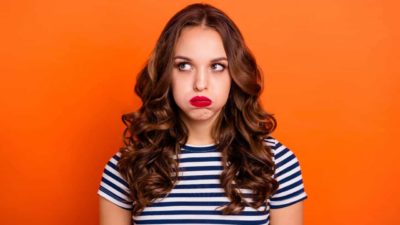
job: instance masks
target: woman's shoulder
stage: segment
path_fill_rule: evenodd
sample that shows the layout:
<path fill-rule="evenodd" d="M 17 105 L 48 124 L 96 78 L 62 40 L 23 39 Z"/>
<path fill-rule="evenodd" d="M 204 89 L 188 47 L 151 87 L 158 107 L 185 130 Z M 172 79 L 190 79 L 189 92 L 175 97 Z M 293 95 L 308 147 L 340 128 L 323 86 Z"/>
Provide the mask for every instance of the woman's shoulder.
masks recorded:
<path fill-rule="evenodd" d="M 265 143 L 270 147 L 276 167 L 273 177 L 278 181 L 279 187 L 274 194 L 270 197 L 270 205 L 271 209 L 273 209 L 285 207 L 306 199 L 308 196 L 306 192 L 305 192 L 301 169 L 299 161 L 294 152 L 287 147 L 279 141 L 273 137 L 270 136 L 264 139 Z"/>
<path fill-rule="evenodd" d="M 107 168 L 109 169 L 113 169 L 114 171 L 118 171 L 118 164 L 120 160 L 122 155 L 120 151 L 115 151 L 117 152 L 112 153 L 112 155 L 111 155 L 106 163 L 106 170 Z"/>
<path fill-rule="evenodd" d="M 278 141 L 272 136 L 268 136 L 263 139 L 265 145 L 269 146 L 272 150 L 274 148 Z"/>
<path fill-rule="evenodd" d="M 269 146 L 273 153 L 277 153 L 277 151 L 281 151 L 283 147 L 283 145 L 286 149 L 286 145 L 285 147 L 281 142 L 272 136 L 266 136 L 268 137 L 264 138 L 264 144 L 268 146 Z"/>
<path fill-rule="evenodd" d="M 132 201 L 130 197 L 130 193 L 129 186 L 127 182 L 124 177 L 120 173 L 118 167 L 118 163 L 121 157 L 121 152 L 119 151 L 113 154 L 106 163 L 105 167 L 104 167 L 102 175 L 101 180 L 97 193 L 101 196 L 119 206 L 123 208 L 128 210 L 132 209 Z"/>
<path fill-rule="evenodd" d="M 275 161 L 279 161 L 291 159 L 296 159 L 297 161 L 297 158 L 295 154 L 291 149 L 286 146 L 281 142 L 272 136 L 266 136 L 268 137 L 264 138 L 264 143 L 268 146 L 270 147 L 273 157 L 274 162 Z"/>

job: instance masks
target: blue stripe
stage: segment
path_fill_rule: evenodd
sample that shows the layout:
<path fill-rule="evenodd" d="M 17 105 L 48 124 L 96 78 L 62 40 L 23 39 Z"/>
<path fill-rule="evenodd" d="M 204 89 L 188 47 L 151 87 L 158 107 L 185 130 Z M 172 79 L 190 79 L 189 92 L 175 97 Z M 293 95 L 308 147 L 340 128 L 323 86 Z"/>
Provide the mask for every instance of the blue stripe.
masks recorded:
<path fill-rule="evenodd" d="M 205 157 L 207 156 L 203 157 L 189 158 L 178 159 L 180 160 L 178 161 L 182 163 L 187 162 L 206 162 L 217 161 L 221 161 L 221 157 Z"/>
<path fill-rule="evenodd" d="M 129 194 L 124 190 L 119 187 L 115 184 L 103 177 L 102 180 L 105 183 L 110 186 L 117 191 L 126 196 L 129 196 Z"/>
<path fill-rule="evenodd" d="M 287 148 L 285 148 L 279 152 L 275 155 L 275 159 L 278 159 L 288 152 L 289 152 L 289 149 Z"/>
<path fill-rule="evenodd" d="M 180 175 L 179 180 L 195 180 L 212 179 L 220 179 L 220 175 L 199 175 L 195 176 L 181 176 Z"/>
<path fill-rule="evenodd" d="M 221 171 L 223 170 L 223 166 L 198 166 L 194 167 L 180 167 L 179 170 L 182 171 L 200 171 L 217 170 L 221 170 Z"/>
<path fill-rule="evenodd" d="M 132 202 L 126 201 L 127 200 L 121 198 L 110 191 L 102 186 L 100 186 L 99 190 L 103 192 L 107 195 L 111 197 L 119 202 L 121 202 L 127 204 L 132 204 Z M 121 207 L 126 209 L 130 209 L 131 208 L 122 207 L 121 205 Z"/>
<path fill-rule="evenodd" d="M 186 197 L 184 198 L 191 197 L 205 197 L 203 198 L 210 197 L 225 197 L 225 196 L 224 192 L 210 192 L 205 193 L 198 192 L 194 193 L 170 193 L 163 196 L 174 197 Z M 251 193 L 244 193 L 243 196 L 247 198 L 250 198 L 254 195 Z"/>
<path fill-rule="evenodd" d="M 106 164 L 111 167 L 117 171 L 119 171 L 117 165 L 116 165 L 112 162 L 110 161 Z"/>
<path fill-rule="evenodd" d="M 278 168 L 287 163 L 296 157 L 293 155 L 289 155 L 289 156 L 280 162 L 276 164 L 277 169 Z"/>
<path fill-rule="evenodd" d="M 284 184 L 284 183 L 294 179 L 298 177 L 299 176 L 301 176 L 301 171 L 299 171 L 279 181 L 280 185 Z"/>
<path fill-rule="evenodd" d="M 179 197 L 177 198 L 184 197 L 216 197 L 225 197 L 224 193 L 222 192 L 218 193 L 171 193 L 166 195 L 166 196 L 171 197 Z"/>
<path fill-rule="evenodd" d="M 270 205 L 271 210 L 272 209 L 276 209 L 286 207 L 296 203 L 304 200 L 308 198 L 309 197 L 305 196 L 303 197 L 298 200 L 291 202 L 287 204 L 279 205 L 273 206 L 275 205 Z"/>
<path fill-rule="evenodd" d="M 206 202 L 196 202 L 182 201 L 178 201 L 176 202 L 157 202 L 150 204 L 151 207 L 155 207 L 170 206 L 222 206 L 228 203 L 227 201 L 223 202 L 214 202 L 210 201 Z"/>
<path fill-rule="evenodd" d="M 104 172 L 106 174 L 119 182 L 125 186 L 128 187 L 128 183 L 123 179 L 122 179 L 114 174 L 110 171 L 105 169 Z"/>
<path fill-rule="evenodd" d="M 269 137 L 270 138 L 265 138 L 264 141 L 271 144 L 275 144 L 275 143 L 274 139 Z"/>
<path fill-rule="evenodd" d="M 217 149 L 215 145 L 214 146 L 202 147 L 186 146 L 187 145 L 183 146 L 182 151 L 183 149 L 182 153 L 190 153 L 189 151 L 196 152 L 202 152 L 206 151 L 208 152 L 212 151 L 216 151 Z M 183 151 L 186 150 L 187 150 L 187 151 Z"/>
<path fill-rule="evenodd" d="M 208 210 L 201 211 L 197 210 L 179 210 L 163 211 L 159 210 L 161 211 L 143 211 L 145 212 L 141 213 L 141 216 L 150 215 L 187 215 L 191 214 L 200 215 L 223 215 L 222 210 L 216 210 L 212 211 Z M 265 215 L 261 212 L 257 211 L 243 211 L 238 215 L 256 216 Z"/>
<path fill-rule="evenodd" d="M 166 220 L 168 219 L 164 219 L 162 220 L 135 220 L 136 225 L 137 224 L 167 224 L 171 223 L 178 224 L 192 224 L 190 223 L 197 224 L 220 224 L 241 225 L 259 225 L 264 224 L 268 222 L 268 219 L 261 220 L 255 221 L 232 220 L 224 220 L 196 219 L 184 219 L 186 220 L 178 219 L 172 219 Z"/>
<path fill-rule="evenodd" d="M 175 189 L 195 189 L 212 188 L 221 188 L 221 185 L 219 184 L 192 184 L 190 185 L 177 185 L 176 184 Z"/>
<path fill-rule="evenodd" d="M 284 174 L 285 174 L 290 171 L 297 167 L 299 167 L 299 163 L 297 162 L 295 162 L 295 163 L 281 171 L 275 174 L 275 178 L 277 178 Z"/>
<path fill-rule="evenodd" d="M 299 190 L 290 194 L 286 195 L 281 197 L 271 198 L 271 201 L 279 201 L 289 199 L 293 197 L 297 196 L 303 193 L 304 191 L 303 187 L 302 189 Z"/>
<path fill-rule="evenodd" d="M 276 150 L 277 149 L 283 145 L 279 142 L 277 142 L 273 148 L 274 149 Z"/>
<path fill-rule="evenodd" d="M 120 160 L 120 155 L 119 157 L 116 153 L 113 157 L 117 162 Z"/>

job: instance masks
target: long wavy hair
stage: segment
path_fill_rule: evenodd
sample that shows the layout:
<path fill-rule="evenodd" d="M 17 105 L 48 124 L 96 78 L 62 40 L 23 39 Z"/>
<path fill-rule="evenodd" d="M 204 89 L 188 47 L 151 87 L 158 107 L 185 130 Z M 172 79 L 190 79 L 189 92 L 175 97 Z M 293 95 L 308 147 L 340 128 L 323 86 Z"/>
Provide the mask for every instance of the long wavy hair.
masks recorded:
<path fill-rule="evenodd" d="M 268 198 L 278 189 L 278 183 L 272 176 L 276 170 L 271 150 L 265 143 L 264 139 L 276 128 L 276 121 L 273 115 L 263 110 L 258 98 L 263 90 L 261 71 L 253 55 L 246 45 L 242 35 L 235 23 L 222 11 L 208 4 L 202 3 L 197 3 L 187 6 L 178 12 L 169 20 L 158 39 L 155 47 L 145 65 L 138 74 L 135 90 L 136 94 L 141 98 L 142 104 L 138 111 L 125 114 L 121 118 L 126 127 L 123 134 L 124 146 L 119 150 L 122 154 L 118 166 L 120 172 L 129 185 L 131 198 L 134 202 L 132 211 L 133 215 L 137 215 L 155 199 L 166 196 L 178 181 L 179 163 L 176 158 L 188 138 L 188 129 L 179 117 L 178 109 L 171 92 L 171 74 L 173 62 L 174 48 L 183 28 L 190 26 L 207 26 L 218 32 L 222 39 L 227 56 L 229 73 L 232 80 L 228 100 L 213 126 L 212 136 L 215 141 L 217 149 L 221 152 L 223 169 L 220 179 L 221 184 L 230 202 L 222 207 L 223 214 L 238 214 L 247 206 L 258 208 L 266 204 Z M 252 189 L 251 201 L 247 201 L 245 196 L 239 189 Z"/>

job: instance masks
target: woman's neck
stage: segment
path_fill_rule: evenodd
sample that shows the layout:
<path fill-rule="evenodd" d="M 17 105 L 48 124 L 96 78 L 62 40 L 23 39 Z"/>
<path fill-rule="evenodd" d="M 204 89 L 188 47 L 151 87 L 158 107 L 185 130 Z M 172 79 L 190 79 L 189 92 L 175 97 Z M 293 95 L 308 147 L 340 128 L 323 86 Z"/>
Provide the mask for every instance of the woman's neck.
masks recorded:
<path fill-rule="evenodd" d="M 211 135 L 212 126 L 216 118 L 211 118 L 213 119 L 205 121 L 201 121 L 187 120 L 186 118 L 182 118 L 183 121 L 187 127 L 189 131 L 188 137 L 187 144 L 198 145 L 203 145 L 214 144 L 215 142 Z"/>

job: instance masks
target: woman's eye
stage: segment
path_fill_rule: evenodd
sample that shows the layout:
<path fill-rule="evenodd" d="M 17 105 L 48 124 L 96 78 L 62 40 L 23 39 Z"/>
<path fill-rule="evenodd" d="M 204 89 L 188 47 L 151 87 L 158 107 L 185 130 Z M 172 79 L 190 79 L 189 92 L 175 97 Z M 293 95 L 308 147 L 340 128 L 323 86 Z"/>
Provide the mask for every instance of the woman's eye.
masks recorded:
<path fill-rule="evenodd" d="M 190 68 L 189 64 L 184 62 L 185 63 L 179 63 L 177 64 L 177 68 L 182 71 L 186 71 L 191 69 Z"/>
<path fill-rule="evenodd" d="M 222 64 L 216 63 L 217 64 L 213 64 L 212 66 L 214 70 L 222 72 L 225 68 L 226 66 Z"/>

